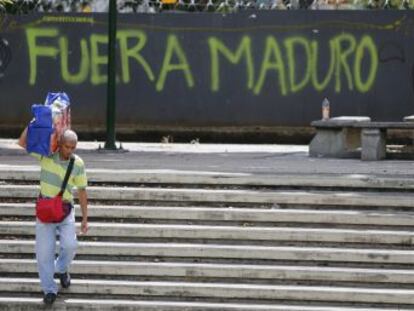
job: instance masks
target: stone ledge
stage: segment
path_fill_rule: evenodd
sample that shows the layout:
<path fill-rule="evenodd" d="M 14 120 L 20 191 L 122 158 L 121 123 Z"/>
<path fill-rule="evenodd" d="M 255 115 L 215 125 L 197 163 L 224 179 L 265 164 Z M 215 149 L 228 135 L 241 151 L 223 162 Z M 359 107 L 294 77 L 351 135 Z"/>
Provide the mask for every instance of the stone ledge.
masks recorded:
<path fill-rule="evenodd" d="M 371 121 L 370 117 L 362 116 L 338 116 L 340 117 L 336 117 L 325 120 L 318 120 L 311 122 L 311 126 L 318 127 L 327 128 L 336 127 L 351 126 L 355 124 L 356 123 L 363 122 L 367 122 Z"/>

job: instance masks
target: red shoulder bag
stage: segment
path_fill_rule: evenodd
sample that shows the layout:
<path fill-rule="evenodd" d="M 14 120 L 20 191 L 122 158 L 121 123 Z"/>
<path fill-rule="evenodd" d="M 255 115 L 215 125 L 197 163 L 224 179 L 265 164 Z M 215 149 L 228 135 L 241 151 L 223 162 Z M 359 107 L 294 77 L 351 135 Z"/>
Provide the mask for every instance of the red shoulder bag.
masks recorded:
<path fill-rule="evenodd" d="M 71 158 L 64 178 L 61 189 L 58 195 L 53 198 L 44 198 L 40 196 L 37 198 L 36 205 L 36 216 L 41 222 L 46 223 L 57 223 L 62 221 L 66 217 L 68 213 L 68 209 L 64 207 L 64 203 L 62 197 L 67 185 L 67 183 L 74 165 L 74 159 L 72 156 Z"/>

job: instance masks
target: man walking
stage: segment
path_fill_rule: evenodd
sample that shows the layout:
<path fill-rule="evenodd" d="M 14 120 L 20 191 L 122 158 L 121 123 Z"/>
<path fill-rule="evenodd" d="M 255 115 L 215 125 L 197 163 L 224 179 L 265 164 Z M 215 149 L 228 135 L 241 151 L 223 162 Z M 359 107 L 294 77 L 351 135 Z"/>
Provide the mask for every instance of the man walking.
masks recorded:
<path fill-rule="evenodd" d="M 62 288 L 68 288 L 71 282 L 69 271 L 69 267 L 75 255 L 77 244 L 72 190 L 75 186 L 78 191 L 79 198 L 82 214 L 81 233 L 86 234 L 88 229 L 87 214 L 87 191 L 86 193 L 87 179 L 83 160 L 78 156 L 74 154 L 78 139 L 76 133 L 71 130 L 66 130 L 62 135 L 59 142 L 59 148 L 57 152 L 49 156 L 44 156 L 34 153 L 29 153 L 39 160 L 41 168 L 40 183 L 40 196 L 46 198 L 53 198 L 59 193 L 71 158 L 74 158 L 73 167 L 63 194 L 63 201 L 67 211 L 67 215 L 61 222 L 55 223 L 43 223 L 37 217 L 36 226 L 36 256 L 38 271 L 42 289 L 44 293 L 44 303 L 51 306 L 57 298 L 58 288 L 54 280 L 54 274 L 57 273 Z M 26 149 L 27 127 L 20 136 L 18 144 Z M 58 257 L 55 261 L 56 236 L 58 232 L 59 236 L 60 247 Z"/>

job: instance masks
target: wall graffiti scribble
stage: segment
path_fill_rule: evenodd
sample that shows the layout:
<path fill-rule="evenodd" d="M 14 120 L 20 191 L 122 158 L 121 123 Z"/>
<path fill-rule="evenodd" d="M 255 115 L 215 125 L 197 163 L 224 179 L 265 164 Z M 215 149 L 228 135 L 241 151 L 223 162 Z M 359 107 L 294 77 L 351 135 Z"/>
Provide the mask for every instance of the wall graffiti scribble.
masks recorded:
<path fill-rule="evenodd" d="M 7 40 L 1 37 L 0 38 L 0 79 L 4 77 L 5 73 L 6 70 L 11 61 L 12 57 L 11 49 L 9 44 Z"/>
<path fill-rule="evenodd" d="M 384 63 L 395 61 L 403 63 L 405 63 L 406 59 L 404 48 L 400 43 L 396 42 L 385 42 L 379 48 L 379 62 Z"/>

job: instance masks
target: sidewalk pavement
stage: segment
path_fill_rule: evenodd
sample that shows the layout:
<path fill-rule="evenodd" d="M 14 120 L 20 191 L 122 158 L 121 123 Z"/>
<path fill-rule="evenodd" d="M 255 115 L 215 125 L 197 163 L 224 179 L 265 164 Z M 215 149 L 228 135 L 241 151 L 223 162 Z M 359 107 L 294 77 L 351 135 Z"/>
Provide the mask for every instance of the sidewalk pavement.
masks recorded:
<path fill-rule="evenodd" d="M 349 174 L 359 174 L 368 176 L 414 178 L 414 161 L 408 160 L 388 160 L 368 162 L 357 159 L 341 159 L 311 158 L 308 154 L 308 145 L 278 145 L 262 144 L 258 145 L 244 144 L 205 144 L 145 143 L 123 143 L 124 152 L 111 152 L 98 150 L 99 146 L 103 146 L 103 142 L 86 142 L 80 141 L 78 145 L 77 153 L 84 159 L 87 168 L 101 169 L 148 170 L 155 172 L 169 170 L 184 172 L 241 173 L 247 173 L 255 175 L 303 175 L 327 175 L 331 176 Z M 28 155 L 11 139 L 0 139 L 0 168 L 13 168 L 14 166 L 37 167 L 36 160 Z"/>

